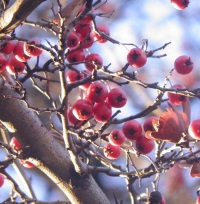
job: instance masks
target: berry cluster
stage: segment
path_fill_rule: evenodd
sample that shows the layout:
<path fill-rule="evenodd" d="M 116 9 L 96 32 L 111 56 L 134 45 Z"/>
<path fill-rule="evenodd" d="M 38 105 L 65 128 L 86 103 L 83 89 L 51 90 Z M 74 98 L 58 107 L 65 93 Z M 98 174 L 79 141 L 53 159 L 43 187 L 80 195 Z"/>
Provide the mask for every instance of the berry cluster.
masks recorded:
<path fill-rule="evenodd" d="M 22 74 L 26 67 L 24 63 L 25 62 L 27 62 L 31 57 L 35 57 L 39 56 L 42 52 L 42 49 L 39 48 L 33 45 L 38 45 L 41 43 L 36 39 L 29 39 L 27 43 L 25 42 L 17 42 L 14 40 L 9 40 L 9 38 L 7 38 L 6 42 L 1 45 L 0 48 L 0 73 L 4 71 L 6 69 L 9 73 L 13 75 L 17 73 L 18 74 Z"/>

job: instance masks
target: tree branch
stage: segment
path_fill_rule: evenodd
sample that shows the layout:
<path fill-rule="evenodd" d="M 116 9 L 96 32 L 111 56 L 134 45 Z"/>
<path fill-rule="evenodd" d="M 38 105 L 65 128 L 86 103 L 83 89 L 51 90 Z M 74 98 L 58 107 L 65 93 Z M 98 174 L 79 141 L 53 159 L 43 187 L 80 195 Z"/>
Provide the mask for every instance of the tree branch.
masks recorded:
<path fill-rule="evenodd" d="M 2 122 L 10 132 L 14 132 L 17 138 L 20 142 L 23 148 L 23 152 L 26 158 L 33 163 L 50 178 L 54 181 L 67 196 L 73 204 L 77 204 L 79 203 L 86 204 L 90 203 L 97 204 L 105 204 L 109 203 L 108 199 L 96 183 L 91 175 L 86 175 L 82 176 L 76 173 L 73 165 L 69 157 L 67 150 L 54 139 L 52 135 L 41 122 L 36 114 L 31 110 L 26 107 L 25 103 L 16 99 L 12 98 L 5 98 L 8 96 L 20 97 L 18 93 L 1 79 L 0 80 L 0 119 Z"/>

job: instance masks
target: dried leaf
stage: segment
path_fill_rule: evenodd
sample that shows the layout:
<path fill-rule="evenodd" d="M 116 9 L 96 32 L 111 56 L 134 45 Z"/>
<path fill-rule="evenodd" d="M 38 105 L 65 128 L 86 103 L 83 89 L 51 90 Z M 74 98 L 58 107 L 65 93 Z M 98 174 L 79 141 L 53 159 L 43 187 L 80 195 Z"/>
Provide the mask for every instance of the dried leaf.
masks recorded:
<path fill-rule="evenodd" d="M 194 163 L 191 168 L 190 175 L 192 177 L 200 177 L 200 163 Z"/>
<path fill-rule="evenodd" d="M 183 133 L 186 133 L 188 124 L 187 115 L 184 113 L 180 111 L 175 107 L 172 108 L 167 108 L 167 111 L 163 113 L 159 119 L 155 120 L 153 120 L 153 124 L 155 131 L 147 131 L 145 134 L 146 137 L 150 139 L 167 141 L 170 142 L 174 143 L 178 143 L 181 138 L 183 135 Z"/>

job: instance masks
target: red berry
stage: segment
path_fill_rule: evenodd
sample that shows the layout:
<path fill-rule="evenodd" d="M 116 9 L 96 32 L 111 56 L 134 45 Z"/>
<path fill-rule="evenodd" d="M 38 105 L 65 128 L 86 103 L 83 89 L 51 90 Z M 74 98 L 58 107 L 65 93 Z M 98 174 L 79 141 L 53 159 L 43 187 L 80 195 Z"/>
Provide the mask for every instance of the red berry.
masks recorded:
<path fill-rule="evenodd" d="M 67 82 L 72 83 L 83 79 L 84 77 L 85 76 L 81 73 L 73 70 L 69 70 L 66 72 L 66 76 Z"/>
<path fill-rule="evenodd" d="M 4 71 L 6 68 L 7 59 L 6 58 L 4 55 L 5 54 L 0 53 L 0 73 Z"/>
<path fill-rule="evenodd" d="M 18 141 L 16 137 L 12 137 L 12 139 L 10 141 L 10 145 L 13 149 L 18 150 L 22 149 L 21 148 L 21 145 L 19 141 Z"/>
<path fill-rule="evenodd" d="M 179 57 L 175 60 L 174 65 L 175 70 L 180 74 L 184 75 L 190 73 L 193 69 L 194 65 L 190 57 L 183 55 Z"/>
<path fill-rule="evenodd" d="M 98 32 L 94 31 L 96 32 L 93 32 L 94 36 L 94 38 L 97 42 L 101 43 L 105 43 L 107 40 L 107 39 L 104 35 L 100 34 L 102 33 L 108 36 L 110 35 L 110 31 L 108 27 L 106 25 L 100 24 L 101 25 L 97 25 L 97 28 Z"/>
<path fill-rule="evenodd" d="M 95 66 L 100 67 L 103 65 L 103 60 L 100 55 L 93 53 L 89 54 L 85 59 L 85 67 L 90 71 L 94 70 L 95 68 Z"/>
<path fill-rule="evenodd" d="M 71 108 L 72 108 L 72 111 L 75 117 L 79 120 L 86 120 L 90 118 L 93 114 L 93 108 L 92 104 L 89 100 L 83 99 L 79 99 L 79 100 L 75 102 Z"/>
<path fill-rule="evenodd" d="M 106 122 L 111 118 L 112 114 L 112 109 L 110 105 L 105 102 L 100 102 L 102 103 L 97 103 L 95 104 L 93 109 L 94 115 L 94 119 L 98 122 Z"/>
<path fill-rule="evenodd" d="M 87 92 L 87 98 L 93 102 L 99 103 L 104 101 L 106 98 L 108 94 L 108 91 L 106 86 L 103 82 L 99 81 L 96 81 L 94 82 L 88 87 Z"/>
<path fill-rule="evenodd" d="M 91 82 L 87 82 L 89 83 L 86 83 L 82 85 L 79 86 L 82 90 L 87 91 L 87 90 L 91 84 Z M 85 78 L 91 75 L 91 72 L 88 70 L 82 70 L 83 77 Z"/>
<path fill-rule="evenodd" d="M 147 139 L 146 137 L 142 135 L 141 137 L 136 140 L 136 149 L 139 153 L 143 154 L 147 154 L 151 152 L 154 148 L 155 145 L 154 140 Z"/>
<path fill-rule="evenodd" d="M 15 42 L 12 40 L 10 41 L 8 41 L 4 43 L 0 46 L 0 52 L 4 53 L 5 54 L 9 54 L 14 50 L 15 46 Z"/>
<path fill-rule="evenodd" d="M 67 115 L 69 123 L 72 125 L 77 127 L 81 125 L 82 123 L 83 122 L 79 120 L 74 116 L 73 111 L 72 107 L 71 109 L 70 107 L 67 111 Z"/>
<path fill-rule="evenodd" d="M 67 47 L 74 49 L 74 48 L 78 47 L 78 46 L 80 42 L 80 40 L 78 35 L 75 31 L 71 31 L 68 36 L 67 41 Z"/>
<path fill-rule="evenodd" d="M 4 183 L 5 179 L 4 175 L 2 174 L 0 174 L 0 187 L 2 187 Z"/>
<path fill-rule="evenodd" d="M 41 55 L 42 51 L 42 49 L 38 48 L 33 45 L 30 45 L 26 43 L 24 43 L 24 52 L 27 56 L 34 57 Z M 34 39 L 29 39 L 28 42 L 30 43 L 34 43 L 36 45 L 40 45 L 40 44 L 39 40 L 32 38 Z"/>
<path fill-rule="evenodd" d="M 36 166 L 32 163 L 26 160 L 22 160 L 20 159 L 19 161 L 22 166 L 26 168 L 32 168 Z"/>
<path fill-rule="evenodd" d="M 123 107 L 126 103 L 127 102 L 127 98 L 126 93 L 122 90 L 124 89 L 118 88 L 114 88 L 108 93 L 107 100 L 108 104 L 115 108 L 119 108 Z"/>
<path fill-rule="evenodd" d="M 16 59 L 14 55 L 10 55 L 7 62 L 6 67 L 6 68 L 9 73 L 15 75 L 13 74 L 19 73 L 17 74 L 22 74 L 25 68 L 25 65 L 21 62 Z"/>
<path fill-rule="evenodd" d="M 145 132 L 150 131 L 155 131 L 154 124 L 155 119 L 157 121 L 159 118 L 155 116 L 151 116 L 147 118 L 143 124 L 143 128 Z"/>
<path fill-rule="evenodd" d="M 85 60 L 85 55 L 83 50 L 76 50 L 78 51 L 74 51 L 68 54 L 67 52 L 66 57 L 66 59 L 69 61 L 67 62 L 73 63 L 77 63 L 81 62 Z"/>
<path fill-rule="evenodd" d="M 30 58 L 30 56 L 27 56 L 24 51 L 24 43 L 22 42 L 18 42 L 15 47 L 13 51 L 13 53 L 16 59 L 21 62 L 25 62 L 29 60 Z"/>
<path fill-rule="evenodd" d="M 122 130 L 126 138 L 130 140 L 136 140 L 141 137 L 142 131 L 142 127 L 140 123 L 135 120 L 131 120 L 126 122 L 125 122 L 123 126 L 122 125 Z"/>
<path fill-rule="evenodd" d="M 189 0 L 171 0 L 171 3 L 176 9 L 181 10 L 185 9 L 187 6 L 188 8 L 189 2 L 190 4 Z"/>
<path fill-rule="evenodd" d="M 109 143 L 106 143 L 108 144 L 104 147 L 103 151 L 106 158 L 107 157 L 109 159 L 118 159 L 116 158 L 120 157 L 121 153 L 121 148 L 118 146 L 114 146 Z"/>
<path fill-rule="evenodd" d="M 83 49 L 84 49 L 88 48 L 92 46 L 94 42 L 94 35 L 91 33 L 90 33 L 83 39 L 82 40 L 80 43 L 80 47 Z"/>
<path fill-rule="evenodd" d="M 130 65 L 136 68 L 139 68 L 145 65 L 147 61 L 147 57 L 145 52 L 142 49 L 138 48 L 134 48 L 130 50 L 127 56 L 127 60 Z"/>
<path fill-rule="evenodd" d="M 188 132 L 191 137 L 195 139 L 200 140 L 200 119 L 195 120 L 191 121 L 191 123 L 190 123 L 188 128 Z"/>
<path fill-rule="evenodd" d="M 170 102 L 176 105 L 181 105 L 187 101 L 188 99 L 188 97 L 184 95 L 180 94 L 172 93 L 168 92 L 168 98 Z M 170 88 L 175 89 L 185 89 L 185 87 L 181 85 L 177 84 L 175 85 L 174 85 Z"/>
<path fill-rule="evenodd" d="M 196 204 L 200 204 L 200 196 L 198 196 L 196 202 Z"/>
<path fill-rule="evenodd" d="M 109 143 L 115 146 L 119 146 L 123 144 L 125 140 L 125 136 L 123 132 L 120 130 L 115 129 L 114 131 L 113 129 L 112 133 L 111 131 L 108 137 Z"/>
<path fill-rule="evenodd" d="M 78 23 L 75 27 L 76 32 L 80 35 L 80 39 L 82 40 L 86 38 L 91 32 L 92 29 L 90 24 L 86 24 Z"/>

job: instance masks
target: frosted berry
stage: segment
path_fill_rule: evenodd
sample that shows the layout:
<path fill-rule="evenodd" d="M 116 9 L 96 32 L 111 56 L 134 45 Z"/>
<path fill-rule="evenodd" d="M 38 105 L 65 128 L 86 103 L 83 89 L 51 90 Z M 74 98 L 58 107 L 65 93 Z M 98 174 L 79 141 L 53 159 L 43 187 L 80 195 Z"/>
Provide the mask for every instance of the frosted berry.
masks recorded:
<path fill-rule="evenodd" d="M 128 63 L 135 68 L 139 68 L 145 65 L 147 61 L 147 57 L 145 52 L 142 49 L 138 48 L 134 48 L 132 49 L 128 52 L 127 59 Z"/>
<path fill-rule="evenodd" d="M 134 120 L 130 120 L 130 121 L 125 122 L 122 127 L 122 130 L 126 138 L 130 140 L 136 140 L 141 137 L 142 131 L 142 127 L 140 123 L 138 121 Z"/>
<path fill-rule="evenodd" d="M 94 119 L 98 122 L 106 122 L 111 118 L 112 114 L 112 110 L 111 106 L 108 103 L 104 102 L 100 102 L 102 103 L 97 103 L 95 104 L 93 109 L 94 115 Z"/>
<path fill-rule="evenodd" d="M 75 102 L 71 108 L 72 108 L 73 115 L 79 120 L 86 120 L 90 118 L 93 114 L 93 108 L 92 104 L 89 100 L 83 99 L 79 99 L 79 100 Z"/>
<path fill-rule="evenodd" d="M 91 71 L 95 69 L 95 66 L 101 67 L 103 64 L 103 60 L 101 56 L 97 54 L 93 53 L 92 53 L 88 55 L 87 55 L 85 59 L 85 63 L 86 61 L 85 66 L 86 68 Z"/>
<path fill-rule="evenodd" d="M 116 129 L 112 131 L 111 131 L 108 137 L 109 143 L 115 146 L 119 146 L 123 144 L 125 140 L 125 136 L 123 132 L 120 130 Z"/>
<path fill-rule="evenodd" d="M 174 104 L 177 105 L 181 105 L 187 101 L 188 100 L 189 100 L 187 96 L 181 94 L 171 93 L 169 92 L 167 93 L 169 101 Z M 185 89 L 185 87 L 181 85 L 177 84 L 175 85 L 174 85 L 170 88 L 175 89 Z"/>
<path fill-rule="evenodd" d="M 24 52 L 27 56 L 34 57 L 38 56 L 42 54 L 42 49 L 38 48 L 33 45 L 29 45 L 28 43 L 24 43 Z M 36 45 L 40 45 L 40 44 L 39 40 L 32 38 L 34 39 L 29 39 L 28 42 L 31 43 L 35 44 Z"/>
<path fill-rule="evenodd" d="M 107 99 L 108 104 L 115 108 L 119 108 L 123 107 L 126 103 L 127 102 L 127 98 L 126 93 L 122 90 L 124 89 L 118 88 L 113 88 L 113 90 L 112 88 L 108 94 Z"/>
<path fill-rule="evenodd" d="M 147 139 L 146 137 L 142 135 L 141 137 L 136 140 L 136 149 L 139 153 L 143 154 L 147 154 L 149 153 L 154 149 L 155 145 L 154 140 Z"/>
<path fill-rule="evenodd" d="M 99 81 L 96 81 L 94 82 L 88 87 L 87 92 L 87 98 L 93 102 L 99 103 L 104 101 L 106 98 L 108 94 L 108 91 L 106 86 L 103 82 Z"/>
<path fill-rule="evenodd" d="M 107 144 L 103 149 L 103 150 L 105 157 L 107 157 L 109 159 L 116 159 L 120 157 L 121 153 L 121 148 L 118 146 L 113 146 L 112 144 L 108 143 Z"/>
<path fill-rule="evenodd" d="M 22 149 L 21 148 L 21 145 L 19 141 L 18 141 L 16 137 L 12 137 L 10 141 L 10 145 L 13 149 L 18 150 Z"/>
<path fill-rule="evenodd" d="M 194 66 L 193 62 L 190 57 L 186 56 L 187 55 L 183 55 L 179 57 L 175 60 L 174 65 L 174 67 L 177 72 L 178 73 L 184 75 L 188 74 L 193 70 Z"/>
<path fill-rule="evenodd" d="M 188 132 L 191 137 L 195 139 L 200 140 L 200 119 L 195 120 L 191 121 L 191 123 L 190 123 L 188 128 Z"/>
<path fill-rule="evenodd" d="M 189 0 L 171 0 L 171 3 L 176 9 L 181 10 L 182 10 L 188 7 L 189 3 L 190 3 Z"/>

